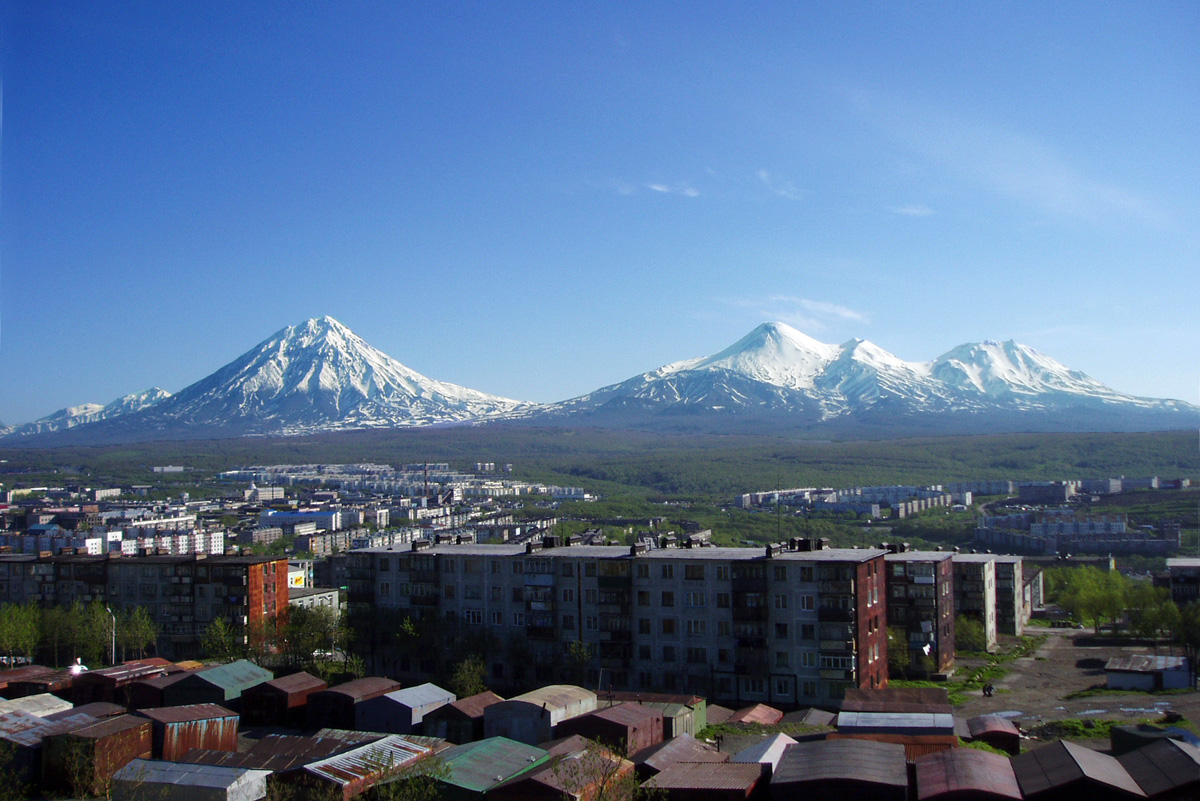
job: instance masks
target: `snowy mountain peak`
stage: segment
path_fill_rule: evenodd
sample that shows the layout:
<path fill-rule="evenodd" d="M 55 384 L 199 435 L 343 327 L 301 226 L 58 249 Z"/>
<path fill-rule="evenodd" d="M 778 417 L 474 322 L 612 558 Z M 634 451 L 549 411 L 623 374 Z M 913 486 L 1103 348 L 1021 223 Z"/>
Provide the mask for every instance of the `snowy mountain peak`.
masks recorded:
<path fill-rule="evenodd" d="M 728 348 L 709 357 L 676 364 L 664 369 L 685 370 L 727 370 L 758 381 L 796 389 L 812 386 L 813 378 L 838 355 L 838 347 L 815 340 L 783 322 L 768 322 L 760 325 Z"/>

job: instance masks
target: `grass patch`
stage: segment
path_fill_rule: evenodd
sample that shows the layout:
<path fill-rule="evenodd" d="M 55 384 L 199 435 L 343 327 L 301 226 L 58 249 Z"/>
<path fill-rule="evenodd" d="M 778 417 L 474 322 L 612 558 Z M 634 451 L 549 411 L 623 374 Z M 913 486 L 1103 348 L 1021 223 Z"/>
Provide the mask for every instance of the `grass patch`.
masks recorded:
<path fill-rule="evenodd" d="M 969 693 L 981 691 L 984 685 L 1001 680 L 1009 672 L 1011 660 L 1029 656 L 1035 652 L 1046 640 L 1048 635 L 1024 635 L 1008 650 L 994 654 L 982 652 L 958 653 L 959 658 L 987 659 L 986 663 L 963 671 L 955 677 L 945 682 L 937 682 L 925 680 L 890 680 L 888 686 L 902 688 L 940 688 L 946 690 L 951 704 L 957 707 L 965 703 Z M 1005 692 L 1004 688 L 996 692 Z"/>
<path fill-rule="evenodd" d="M 1134 694 L 1150 696 L 1164 696 L 1193 694 L 1197 690 L 1186 688 L 1153 690 L 1133 689 L 1111 689 L 1101 685 L 1096 685 L 1086 689 L 1073 692 L 1063 696 L 1063 700 L 1073 700 L 1097 696 Z"/>
<path fill-rule="evenodd" d="M 756 724 L 722 723 L 707 726 L 696 735 L 697 740 L 714 739 L 719 736 L 738 736 L 750 733 L 781 733 L 789 735 L 823 733 L 832 731 L 833 727 L 811 725 L 799 723 L 783 723 L 768 725 Z"/>

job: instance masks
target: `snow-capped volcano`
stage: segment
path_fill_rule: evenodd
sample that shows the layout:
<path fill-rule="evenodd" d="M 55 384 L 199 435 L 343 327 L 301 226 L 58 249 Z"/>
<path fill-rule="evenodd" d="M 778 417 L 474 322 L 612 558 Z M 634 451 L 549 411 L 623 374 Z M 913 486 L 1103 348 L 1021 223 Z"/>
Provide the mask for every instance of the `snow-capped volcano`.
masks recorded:
<path fill-rule="evenodd" d="M 134 438 L 225 437 L 252 434 L 286 435 L 359 428 L 408 427 L 480 421 L 525 408 L 528 404 L 427 378 L 373 347 L 332 317 L 322 317 L 282 329 L 230 363 L 173 396 L 139 412 L 98 422 L 74 433 L 81 441 L 119 441 Z"/>
<path fill-rule="evenodd" d="M 290 434 L 332 429 L 419 426 L 478 420 L 521 408 L 525 404 L 423 376 L 375 348 L 333 318 L 326 316 L 282 329 L 234 361 L 177 394 L 169 403 L 156 410 L 155 417 L 182 423 L 209 425 L 219 422 L 256 433 Z"/>
<path fill-rule="evenodd" d="M 877 433 L 884 429 L 947 430 L 1144 430 L 1194 425 L 1199 409 L 1184 402 L 1141 398 L 1119 393 L 1033 349 L 1014 342 L 964 344 L 929 362 L 906 361 L 866 340 L 854 339 L 840 345 L 821 343 L 781 322 L 763 323 L 732 346 L 712 356 L 678 362 L 558 404 L 535 416 L 551 419 L 589 418 L 598 425 L 622 425 L 624 419 L 639 427 L 681 424 L 688 428 L 707 427 L 701 416 L 759 430 L 779 427 L 844 429 L 853 425 L 868 425 Z"/>

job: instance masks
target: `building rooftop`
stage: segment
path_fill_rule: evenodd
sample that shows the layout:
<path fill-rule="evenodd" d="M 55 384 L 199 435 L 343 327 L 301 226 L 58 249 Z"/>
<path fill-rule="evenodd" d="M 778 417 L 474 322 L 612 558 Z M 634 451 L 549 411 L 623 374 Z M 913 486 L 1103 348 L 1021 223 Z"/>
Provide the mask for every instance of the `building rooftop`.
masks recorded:
<path fill-rule="evenodd" d="M 907 788 L 908 784 L 905 749 L 903 745 L 855 739 L 840 739 L 797 743 L 786 750 L 776 767 L 771 785 L 796 784 L 833 780 L 852 781 Z"/>
<path fill-rule="evenodd" d="M 957 798 L 966 797 L 1022 800 L 1023 796 L 1010 760 L 1005 756 L 970 748 L 955 748 L 919 757 L 915 762 L 916 788 L 918 801 L 944 797 Z"/>
<path fill-rule="evenodd" d="M 1142 797 L 1146 795 L 1118 759 L 1067 741 L 1058 741 L 1012 758 L 1011 762 L 1023 794 L 1028 798 L 1038 795 L 1047 797 L 1074 782 L 1083 779 L 1106 786 L 1130 796 Z"/>

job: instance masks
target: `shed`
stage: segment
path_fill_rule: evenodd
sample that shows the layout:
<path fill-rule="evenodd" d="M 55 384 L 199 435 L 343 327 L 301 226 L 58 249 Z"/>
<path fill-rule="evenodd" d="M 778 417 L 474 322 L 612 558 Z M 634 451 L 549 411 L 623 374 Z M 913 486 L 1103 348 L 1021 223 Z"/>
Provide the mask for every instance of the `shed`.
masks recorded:
<path fill-rule="evenodd" d="M 237 713 L 215 704 L 196 704 L 180 706 L 138 710 L 135 714 L 148 718 L 153 723 L 153 757 L 173 762 L 194 748 L 230 751 L 238 750 L 238 728 L 239 718 Z"/>
<path fill-rule="evenodd" d="M 386 677 L 364 677 L 311 693 L 307 697 L 307 717 L 310 728 L 325 726 L 352 730 L 356 728 L 356 708 L 359 703 L 401 689 L 400 683 Z"/>
<path fill-rule="evenodd" d="M 559 737 L 578 735 L 604 744 L 620 753 L 633 753 L 663 741 L 664 718 L 661 712 L 652 706 L 633 703 L 624 703 L 619 705 L 601 709 L 566 720 L 559 724 L 556 732 Z"/>
<path fill-rule="evenodd" d="M 303 729 L 307 720 L 307 702 L 309 695 L 327 688 L 328 683 L 305 672 L 299 672 L 283 677 L 263 682 L 245 690 L 242 695 L 242 717 L 247 725 L 277 725 Z"/>
<path fill-rule="evenodd" d="M 631 758 L 641 776 L 646 777 L 653 776 L 674 764 L 682 762 L 708 762 L 721 763 L 729 761 L 730 755 L 719 751 L 687 734 L 682 734 L 661 743 L 631 754 Z"/>
<path fill-rule="evenodd" d="M 183 671 L 148 679 L 142 679 L 132 682 L 129 687 L 129 708 L 135 709 L 161 707 L 167 705 L 164 701 L 164 693 L 167 688 L 187 678 L 194 671 Z"/>
<path fill-rule="evenodd" d="M 857 739 L 841 739 L 797 743 L 786 750 L 775 769 L 771 781 L 771 796 L 778 798 L 804 798 L 808 801 L 854 801 L 858 799 L 877 801 L 906 801 L 908 790 L 908 775 L 905 750 L 902 745 Z"/>
<path fill-rule="evenodd" d="M 44 787 L 66 790 L 76 794 L 105 795 L 115 773 L 135 759 L 151 757 L 151 722 L 135 715 L 122 715 L 99 721 L 91 725 L 60 734 L 49 735 L 44 740 L 42 774 Z"/>
<path fill-rule="evenodd" d="M 423 729 L 426 734 L 443 738 L 454 743 L 467 743 L 484 738 L 484 713 L 487 707 L 504 700 L 502 697 L 490 691 L 485 692 L 454 701 L 425 714 L 423 721 Z"/>
<path fill-rule="evenodd" d="M 738 723 L 756 725 L 774 725 L 780 722 L 783 716 L 782 711 L 764 704 L 755 704 L 740 709 L 733 713 L 726 722 L 732 724 Z"/>
<path fill-rule="evenodd" d="M 49 721 L 58 721 L 76 715 L 83 714 L 98 720 L 109 717 L 126 714 L 128 710 L 122 705 L 106 702 L 94 702 L 75 707 L 71 709 L 46 715 L 45 719 Z"/>
<path fill-rule="evenodd" d="M 900 732 L 858 733 L 845 733 L 840 731 L 827 734 L 826 739 L 830 741 L 853 739 L 884 743 L 898 744 L 904 747 L 906 759 L 910 763 L 919 757 L 960 747 L 961 743 L 957 735 L 927 734 L 908 734 Z"/>
<path fill-rule="evenodd" d="M 731 758 L 730 762 L 743 763 L 752 763 L 768 765 L 772 772 L 788 746 L 798 743 L 794 738 L 782 733 L 778 733 L 740 751 Z"/>
<path fill-rule="evenodd" d="M 337 738 L 309 737 L 270 734 L 256 742 L 244 752 L 233 752 L 204 749 L 190 749 L 179 761 L 189 763 L 268 770 L 274 772 L 283 772 L 351 750 L 356 745 Z"/>
<path fill-rule="evenodd" d="M 1186 657 L 1148 654 L 1131 654 L 1109 658 L 1105 666 L 1107 688 L 1112 689 L 1142 690 L 1185 689 L 1189 687 L 1191 678 Z"/>
<path fill-rule="evenodd" d="M 231 663 L 185 674 L 181 680 L 162 686 L 163 706 L 179 706 L 197 704 L 218 704 L 231 708 L 239 708 L 241 695 L 248 689 L 272 679 L 274 673 L 247 660 L 238 660 Z"/>
<path fill-rule="evenodd" d="M 1147 797 L 1118 759 L 1067 741 L 1058 741 L 1012 758 L 1012 764 L 1026 801 L 1113 801 Z"/>
<path fill-rule="evenodd" d="M 39 665 L 26 665 L 24 666 L 0 671 L 0 693 L 8 698 L 8 684 L 13 681 L 19 681 L 25 679 L 56 672 L 56 669 Z"/>
<path fill-rule="evenodd" d="M 669 739 L 678 734 L 686 732 L 694 736 L 709 725 L 707 700 L 700 696 L 685 694 L 654 693 L 608 690 L 598 700 L 598 707 L 630 702 L 652 706 L 663 712 L 664 718 L 664 738 Z"/>
<path fill-rule="evenodd" d="M 70 699 L 72 685 L 81 674 L 75 673 L 70 668 L 46 673 L 41 673 L 9 681 L 5 693 L 11 700 L 35 695 L 52 694 L 65 699 Z"/>
<path fill-rule="evenodd" d="M 278 781 L 296 789 L 302 799 L 337 799 L 344 801 L 361 794 L 386 778 L 393 776 L 433 752 L 430 748 L 399 735 L 390 735 L 373 742 L 308 764 L 301 768 L 279 776 Z"/>
<path fill-rule="evenodd" d="M 178 672 L 172 663 L 162 660 L 138 660 L 111 667 L 88 671 L 78 676 L 72 686 L 72 700 L 77 705 L 99 701 L 129 705 L 130 695 L 130 686 L 137 681 L 160 677 L 172 672 Z"/>
<path fill-rule="evenodd" d="M 954 717 L 950 714 L 946 713 L 912 712 L 865 712 L 843 711 L 838 714 L 836 725 L 839 733 L 852 734 L 955 735 Z"/>
<path fill-rule="evenodd" d="M 817 727 L 826 727 L 835 726 L 837 717 L 835 713 L 816 708 L 806 708 L 787 713 L 782 717 L 781 724 L 796 724 Z"/>
<path fill-rule="evenodd" d="M 845 692 L 840 711 L 869 712 L 904 712 L 946 714 L 951 714 L 953 710 L 946 689 L 933 687 L 915 688 L 887 688 L 848 688 Z"/>
<path fill-rule="evenodd" d="M 44 740 L 46 736 L 88 726 L 99 721 L 86 715 L 76 715 L 62 721 L 51 721 L 20 710 L 0 714 L 0 739 L 6 747 L 11 749 L 11 764 L 9 770 L 13 780 L 29 786 L 34 786 L 40 781 Z"/>
<path fill-rule="evenodd" d="M 74 709 L 72 703 L 50 693 L 40 693 L 40 694 L 25 696 L 8 700 L 0 700 L 0 714 L 16 711 L 25 712 L 40 717 L 45 717 L 49 715 Z"/>
<path fill-rule="evenodd" d="M 677 763 L 647 780 L 644 786 L 653 791 L 664 793 L 668 801 L 743 801 L 750 798 L 765 797 L 765 792 L 759 789 L 767 786 L 763 766 L 757 763 L 722 764 L 718 763 Z"/>
<path fill-rule="evenodd" d="M 533 798 L 543 798 L 561 801 L 568 799 L 579 801 L 595 797 L 602 781 L 611 789 L 614 783 L 637 780 L 632 762 L 622 758 L 597 743 L 576 735 L 558 741 L 556 745 L 547 749 L 550 753 L 550 759 L 542 765 L 498 785 L 487 793 L 488 801 L 522 801 Z"/>
<path fill-rule="evenodd" d="M 360 702 L 355 709 L 356 727 L 363 730 L 401 734 L 408 734 L 420 727 L 425 714 L 456 700 L 455 694 L 432 683 L 425 684 L 393 691 L 377 697 Z"/>
<path fill-rule="evenodd" d="M 554 735 L 554 728 L 564 720 L 593 711 L 598 707 L 595 692 L 571 685 L 550 685 L 487 707 L 485 711 L 485 734 L 488 738 L 502 736 L 532 745 L 550 740 Z"/>
<path fill-rule="evenodd" d="M 971 748 L 958 748 L 923 756 L 915 760 L 915 784 L 918 801 L 1022 801 L 1023 797 L 1010 760 L 1002 755 Z"/>
<path fill-rule="evenodd" d="M 1200 747 L 1200 738 L 1195 733 L 1180 727 L 1163 727 L 1150 724 L 1137 724 L 1112 728 L 1110 733 L 1111 753 L 1115 756 L 1120 756 L 1162 739 L 1171 739 L 1180 741 L 1196 747 Z"/>
<path fill-rule="evenodd" d="M 441 759 L 448 775 L 439 781 L 443 797 L 449 801 L 458 801 L 462 799 L 480 799 L 497 785 L 537 768 L 549 760 L 550 754 L 546 750 L 505 737 L 496 736 L 475 742 L 454 746 L 441 753 Z"/>
<path fill-rule="evenodd" d="M 112 783 L 112 801 L 258 801 L 266 796 L 269 771 L 137 759 L 131 762 L 115 774 Z"/>
<path fill-rule="evenodd" d="M 1168 801 L 1200 798 L 1200 749 L 1175 740 L 1163 739 L 1118 757 L 1120 763 L 1143 791 L 1151 798 Z"/>
<path fill-rule="evenodd" d="M 981 742 L 1015 756 L 1020 753 L 1020 731 L 1012 720 L 994 715 L 985 715 L 966 719 L 967 740 Z"/>
<path fill-rule="evenodd" d="M 717 725 L 727 722 L 730 717 L 734 714 L 734 710 L 724 706 L 716 704 L 708 704 L 706 708 L 707 721 L 707 725 Z"/>

